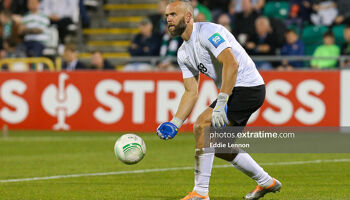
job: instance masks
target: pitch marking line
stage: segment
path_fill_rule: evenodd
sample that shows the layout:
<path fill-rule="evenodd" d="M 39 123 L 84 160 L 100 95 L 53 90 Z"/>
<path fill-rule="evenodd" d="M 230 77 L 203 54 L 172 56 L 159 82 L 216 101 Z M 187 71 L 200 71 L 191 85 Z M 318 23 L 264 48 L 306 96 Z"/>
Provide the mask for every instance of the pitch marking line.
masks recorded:
<path fill-rule="evenodd" d="M 24 178 L 18 179 L 14 179 L 0 180 L 0 183 L 19 182 L 31 181 L 42 180 L 61 179 L 66 178 L 87 177 L 92 176 L 105 176 L 112 175 L 133 174 L 138 174 L 156 172 L 178 171 L 181 170 L 192 170 L 195 168 L 193 167 L 177 167 L 173 168 L 167 168 L 147 169 L 143 170 L 123 171 L 110 172 L 94 173 L 80 174 L 62 175 L 43 177 Z M 295 165 L 312 164 L 329 163 L 350 162 L 350 159 L 335 159 L 331 160 L 321 160 L 299 161 L 284 162 L 264 163 L 260 163 L 260 165 L 266 165 L 264 166 L 275 165 L 281 165 L 279 166 L 288 165 Z M 213 168 L 225 168 L 232 167 L 232 165 L 214 165 Z"/>

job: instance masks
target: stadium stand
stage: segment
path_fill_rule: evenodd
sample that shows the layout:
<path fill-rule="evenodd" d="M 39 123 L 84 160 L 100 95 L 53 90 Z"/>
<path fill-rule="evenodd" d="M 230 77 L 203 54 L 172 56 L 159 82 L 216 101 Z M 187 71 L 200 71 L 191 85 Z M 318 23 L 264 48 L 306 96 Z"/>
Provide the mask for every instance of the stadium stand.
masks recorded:
<path fill-rule="evenodd" d="M 264 8 L 264 12 L 263 10 L 264 15 L 268 17 L 272 17 L 282 19 L 287 19 L 289 13 L 290 7 L 289 9 L 290 5 L 289 2 L 281 1 L 278 1 L 274 2 L 267 2 Z"/>
<path fill-rule="evenodd" d="M 131 0 L 126 1 L 120 0 L 109 0 L 103 7 L 102 17 L 99 13 L 90 13 L 91 21 L 91 28 L 83 30 L 84 37 L 87 41 L 85 50 L 88 52 L 97 51 L 101 51 L 106 59 L 107 58 L 116 66 L 121 66 L 127 64 L 130 57 L 128 51 L 128 47 L 130 46 L 132 38 L 139 32 L 138 26 L 143 17 L 157 12 L 157 0 L 147 0 L 143 1 L 139 0 Z M 79 56 L 86 59 L 90 57 L 90 53 L 83 53 Z"/>
<path fill-rule="evenodd" d="M 144 58 L 132 57 L 128 51 L 132 40 L 139 32 L 139 24 L 144 17 L 149 17 L 155 27 L 154 32 L 164 34 L 165 21 L 161 17 L 164 10 L 164 0 L 105 0 L 101 1 L 93 0 L 77 0 L 76 8 L 73 14 L 73 24 L 69 26 L 69 35 L 63 39 L 65 43 L 74 43 L 78 46 L 79 57 L 87 66 L 91 66 L 91 57 L 93 52 L 101 52 L 104 58 L 108 59 L 114 68 L 120 70 L 131 61 L 149 59 L 153 59 L 152 63 L 156 66 L 159 64 L 155 59 L 161 60 L 160 52 L 157 58 Z M 242 46 L 247 46 L 243 43 L 250 40 L 248 38 L 256 33 L 254 26 L 245 37 L 240 37 L 237 31 L 242 29 L 240 24 L 239 11 L 235 11 L 236 4 L 244 5 L 246 2 L 251 1 L 254 5 L 259 2 L 263 8 L 255 11 L 256 18 L 262 15 L 268 17 L 279 44 L 285 44 L 284 35 L 287 29 L 293 29 L 298 35 L 305 45 L 305 56 L 311 56 L 317 47 L 322 45 L 322 38 L 324 33 L 330 30 L 334 34 L 336 45 L 341 47 L 345 44 L 344 31 L 348 25 L 346 20 L 339 24 L 338 21 L 328 26 L 313 24 L 310 18 L 312 12 L 314 13 L 318 11 L 314 5 L 320 5 L 320 1 L 304 0 L 302 4 L 297 0 L 269 0 L 263 1 L 251 0 L 231 0 L 227 2 L 216 5 L 214 0 L 198 0 L 199 4 L 208 8 L 213 16 L 211 21 L 216 23 L 220 14 L 226 14 L 230 19 L 231 25 L 226 24 L 227 27 L 232 27 L 231 31 L 235 34 Z M 45 46 L 43 55 L 52 59 L 62 55 L 64 48 L 59 39 L 60 32 L 56 26 L 51 25 L 46 32 L 49 38 Z M 3 15 L 11 11 L 13 20 L 18 21 L 24 16 L 27 10 L 26 1 L 14 1 L 10 4 L 5 4 L 0 0 L 0 10 Z M 281 49 L 279 46 L 273 55 L 265 56 L 265 60 L 278 59 L 281 54 Z M 6 50 L 2 46 L 6 38 L 1 42 L 0 49 L 0 54 L 1 58 L 6 58 Z M 301 60 L 306 60 L 310 61 L 312 57 L 306 57 Z M 327 0 L 332 6 L 334 1 Z M 304 67 L 310 67 L 309 61 Z M 339 4 L 338 7 L 332 7 L 332 9 L 339 9 Z M 5 27 L 3 22 L 0 27 Z M 340 57 L 339 60 L 347 60 Z M 19 42 L 18 46 L 22 46 Z"/>

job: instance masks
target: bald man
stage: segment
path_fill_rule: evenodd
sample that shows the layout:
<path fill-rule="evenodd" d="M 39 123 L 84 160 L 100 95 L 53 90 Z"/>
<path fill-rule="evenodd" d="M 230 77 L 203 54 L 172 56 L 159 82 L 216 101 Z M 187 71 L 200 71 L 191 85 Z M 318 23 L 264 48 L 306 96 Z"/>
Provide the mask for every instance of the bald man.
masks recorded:
<path fill-rule="evenodd" d="M 191 112 L 197 100 L 198 94 L 199 76 L 201 72 L 214 80 L 220 90 L 217 98 L 198 118 L 194 125 L 194 133 L 196 142 L 195 159 L 195 185 L 192 192 L 182 199 L 185 200 L 209 200 L 208 190 L 214 156 L 221 158 L 229 162 L 239 170 L 257 182 L 258 186 L 251 192 L 246 195 L 245 199 L 254 200 L 263 197 L 266 193 L 279 191 L 282 186 L 280 182 L 270 176 L 251 158 L 249 154 L 240 149 L 236 149 L 236 153 L 224 154 L 215 153 L 215 150 L 204 146 L 204 140 L 205 128 L 211 126 L 215 127 L 236 126 L 244 127 L 252 113 L 259 109 L 263 103 L 265 96 L 265 86 L 262 78 L 257 70 L 253 61 L 239 44 L 234 37 L 226 28 L 221 25 L 206 22 L 194 23 L 193 18 L 193 8 L 188 0 L 172 1 L 168 4 L 165 14 L 167 19 L 169 32 L 173 36 L 181 36 L 184 41 L 178 52 L 178 63 L 182 71 L 185 90 L 176 113 L 171 121 L 162 123 L 157 129 L 157 135 L 163 139 L 171 139 L 176 135 L 178 130 Z"/>

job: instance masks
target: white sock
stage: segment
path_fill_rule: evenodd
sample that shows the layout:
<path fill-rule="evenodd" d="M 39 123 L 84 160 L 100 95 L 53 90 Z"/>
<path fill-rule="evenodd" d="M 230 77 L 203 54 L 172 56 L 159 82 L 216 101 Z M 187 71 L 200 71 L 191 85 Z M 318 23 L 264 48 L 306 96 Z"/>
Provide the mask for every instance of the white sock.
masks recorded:
<path fill-rule="evenodd" d="M 201 149 L 196 149 L 195 156 L 195 185 L 193 189 L 195 191 L 200 195 L 205 196 L 208 194 L 209 183 L 214 157 L 214 148 L 205 148 Z"/>
<path fill-rule="evenodd" d="M 259 166 L 253 159 L 250 155 L 242 150 L 240 150 L 240 151 L 232 162 L 233 166 L 251 178 L 255 180 L 258 184 L 259 185 L 263 187 L 267 187 L 271 185 L 273 181 L 272 177 L 268 175 L 268 173 L 264 171 L 262 167 Z"/>

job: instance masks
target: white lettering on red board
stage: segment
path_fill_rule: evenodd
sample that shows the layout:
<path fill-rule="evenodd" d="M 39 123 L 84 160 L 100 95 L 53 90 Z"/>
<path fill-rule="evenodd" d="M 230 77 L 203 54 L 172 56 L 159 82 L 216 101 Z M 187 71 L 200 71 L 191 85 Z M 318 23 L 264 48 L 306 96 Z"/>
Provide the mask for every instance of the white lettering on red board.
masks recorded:
<path fill-rule="evenodd" d="M 0 92 L 2 101 L 6 104 L 12 107 L 14 109 L 10 109 L 6 106 L 3 107 L 0 111 L 0 116 L 5 122 L 13 124 L 17 124 L 22 122 L 27 118 L 29 111 L 29 107 L 27 101 L 23 98 L 18 95 L 23 95 L 27 88 L 27 85 L 23 82 L 20 80 L 12 79 L 6 81 L 2 84 Z"/>
<path fill-rule="evenodd" d="M 117 81 L 110 79 L 106 79 L 101 81 L 96 85 L 95 90 L 95 96 L 98 101 L 99 102 L 104 106 L 109 108 L 109 110 L 105 110 L 102 106 L 100 106 L 94 111 L 93 115 L 96 119 L 102 123 L 107 124 L 112 124 L 118 121 L 122 118 L 124 111 L 124 107 L 123 103 L 120 99 L 115 96 L 109 94 L 109 92 L 115 95 L 119 94 L 120 93 L 122 89 L 122 85 Z"/>
<path fill-rule="evenodd" d="M 154 81 L 125 81 L 124 84 L 124 91 L 126 92 L 130 92 L 133 94 L 132 101 L 132 119 L 133 123 L 138 124 L 143 124 L 145 121 L 145 107 L 146 103 L 145 96 L 146 93 L 150 93 L 154 91 Z"/>
<path fill-rule="evenodd" d="M 293 88 L 292 84 L 285 80 L 276 79 L 276 80 L 271 81 L 267 84 L 266 93 L 266 101 L 271 105 L 278 108 L 278 112 L 270 107 L 264 108 L 266 109 L 262 111 L 258 110 L 250 117 L 249 123 L 253 123 L 258 117 L 261 111 L 262 113 L 262 117 L 267 121 L 272 124 L 280 125 L 286 123 L 294 116 L 296 120 L 303 124 L 307 125 L 311 125 L 319 123 L 324 117 L 326 113 L 326 107 L 324 102 L 318 97 L 311 94 L 311 92 L 319 96 L 324 91 L 324 87 L 323 83 L 313 79 L 305 80 L 300 83 L 296 86 L 296 92 L 295 94 L 298 101 L 304 106 L 311 109 L 308 112 L 305 108 L 301 107 L 297 108 L 295 112 L 293 112 L 294 108 L 293 102 L 286 97 L 291 91 Z M 283 94 L 284 96 L 280 95 L 279 93 Z"/>

